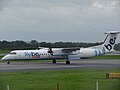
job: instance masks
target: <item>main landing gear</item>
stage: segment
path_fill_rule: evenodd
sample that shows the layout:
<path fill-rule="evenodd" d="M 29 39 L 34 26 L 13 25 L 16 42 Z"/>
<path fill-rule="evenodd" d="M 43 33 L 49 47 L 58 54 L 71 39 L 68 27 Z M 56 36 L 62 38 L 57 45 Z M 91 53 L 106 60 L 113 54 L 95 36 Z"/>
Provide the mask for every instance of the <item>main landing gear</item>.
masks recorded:
<path fill-rule="evenodd" d="M 52 62 L 55 63 L 56 63 L 56 60 L 54 58 Z"/>
<path fill-rule="evenodd" d="M 67 59 L 66 64 L 70 64 L 70 61 L 68 60 Z"/>

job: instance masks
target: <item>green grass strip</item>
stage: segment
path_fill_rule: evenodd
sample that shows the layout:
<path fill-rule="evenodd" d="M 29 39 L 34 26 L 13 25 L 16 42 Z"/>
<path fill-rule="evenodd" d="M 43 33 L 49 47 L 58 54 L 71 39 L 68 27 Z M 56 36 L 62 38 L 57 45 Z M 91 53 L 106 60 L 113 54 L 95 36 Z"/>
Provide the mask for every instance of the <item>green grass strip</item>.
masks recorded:
<path fill-rule="evenodd" d="M 42 71 L 44 70 L 32 71 L 14 72 L 1 72 L 0 75 L 0 90 L 6 90 L 6 85 L 9 84 L 10 86 L 10 90 L 56 90 L 56 87 L 57 81 L 60 85 L 60 90 L 95 90 L 95 84 L 97 80 L 99 83 L 99 90 L 120 90 L 120 80 L 116 79 L 110 79 L 112 80 L 106 79 L 106 73 L 111 72 L 120 72 L 119 68 L 114 68 L 112 69 L 90 69 L 72 70 L 48 70 Z"/>
<path fill-rule="evenodd" d="M 120 55 L 105 55 L 101 56 L 97 56 L 92 58 L 93 59 L 120 59 Z"/>

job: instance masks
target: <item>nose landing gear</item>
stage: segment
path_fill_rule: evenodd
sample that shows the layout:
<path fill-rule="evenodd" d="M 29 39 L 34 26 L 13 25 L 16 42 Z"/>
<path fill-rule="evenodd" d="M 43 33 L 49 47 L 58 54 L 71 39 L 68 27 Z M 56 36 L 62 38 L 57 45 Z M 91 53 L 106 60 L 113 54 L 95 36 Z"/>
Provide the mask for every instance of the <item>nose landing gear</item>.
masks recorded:
<path fill-rule="evenodd" d="M 7 61 L 7 64 L 10 64 L 10 61 Z"/>

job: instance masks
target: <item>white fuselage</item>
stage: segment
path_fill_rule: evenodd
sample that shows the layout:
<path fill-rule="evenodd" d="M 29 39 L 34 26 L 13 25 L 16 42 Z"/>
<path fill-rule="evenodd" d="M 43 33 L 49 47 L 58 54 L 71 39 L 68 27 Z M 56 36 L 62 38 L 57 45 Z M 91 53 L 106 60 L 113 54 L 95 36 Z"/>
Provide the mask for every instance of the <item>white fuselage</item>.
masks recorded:
<path fill-rule="evenodd" d="M 79 58 L 79 59 L 82 58 L 94 57 L 95 56 L 103 55 L 104 53 L 102 50 L 98 49 L 83 48 L 79 49 L 81 50 L 73 51 L 75 52 L 68 54 L 70 53 L 64 53 L 59 50 L 62 48 L 58 48 L 54 49 L 53 47 L 53 51 L 54 53 L 52 56 L 50 53 L 49 54 L 47 49 L 35 50 L 20 50 L 12 51 L 1 59 L 6 60 L 20 60 L 18 59 L 22 60 L 20 59 L 26 59 L 24 60 L 29 59 L 29 60 L 32 59 L 44 60 L 53 59 L 67 59 L 66 55 L 68 55 L 72 57 L 73 55 L 73 58 L 76 54 Z"/>
<path fill-rule="evenodd" d="M 114 51 L 115 42 L 118 34 L 120 33 L 119 31 L 111 31 L 104 34 L 108 34 L 107 35 L 102 45 L 86 48 L 43 48 L 39 50 L 20 50 L 12 51 L 8 54 L 3 57 L 2 60 L 16 60 L 21 59 L 19 60 L 24 59 L 38 59 L 36 60 L 40 59 L 39 60 L 43 59 L 47 60 L 45 59 L 69 59 L 67 60 L 74 59 L 72 60 L 77 59 L 78 59 L 78 60 L 82 58 L 87 58 L 97 56 L 103 55 L 103 54 L 112 52 L 113 51 Z"/>

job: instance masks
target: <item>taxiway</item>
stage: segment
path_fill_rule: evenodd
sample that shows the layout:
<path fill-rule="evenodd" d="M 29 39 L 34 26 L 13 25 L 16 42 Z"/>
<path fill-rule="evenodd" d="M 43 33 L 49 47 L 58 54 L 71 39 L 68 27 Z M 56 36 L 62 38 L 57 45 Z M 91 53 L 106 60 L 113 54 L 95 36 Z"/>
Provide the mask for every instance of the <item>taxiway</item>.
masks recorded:
<path fill-rule="evenodd" d="M 102 60 L 94 60 L 84 59 L 86 60 L 75 61 L 71 61 L 71 64 L 70 65 L 66 65 L 65 62 L 58 62 L 55 64 L 54 64 L 50 62 L 28 62 L 30 61 L 26 62 L 21 62 L 23 61 L 19 62 L 11 62 L 11 64 L 6 64 L 6 62 L 0 62 L 0 72 L 16 71 L 20 71 L 31 70 L 76 70 L 84 68 L 97 68 L 95 69 L 100 68 L 120 68 L 120 60 L 104 60 L 106 59 Z"/>

